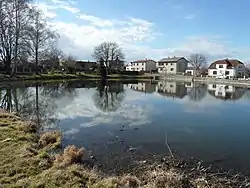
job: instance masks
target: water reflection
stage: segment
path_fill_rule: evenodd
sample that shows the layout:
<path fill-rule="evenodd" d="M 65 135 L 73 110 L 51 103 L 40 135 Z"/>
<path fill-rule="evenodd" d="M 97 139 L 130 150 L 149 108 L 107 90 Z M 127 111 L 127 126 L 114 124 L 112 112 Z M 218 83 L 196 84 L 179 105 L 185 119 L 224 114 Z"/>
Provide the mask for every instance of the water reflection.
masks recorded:
<path fill-rule="evenodd" d="M 10 111 L 17 111 L 25 117 L 45 126 L 59 126 L 64 135 L 63 144 L 75 144 L 79 146 L 84 146 L 92 151 L 99 161 L 105 163 L 110 167 L 110 160 L 115 156 L 114 165 L 120 165 L 119 160 L 127 154 L 127 147 L 138 147 L 138 154 L 140 159 L 150 154 L 157 155 L 164 155 L 168 152 L 165 147 L 165 132 L 169 133 L 168 140 L 172 148 L 184 156 L 196 156 L 207 161 L 212 161 L 226 154 L 232 158 L 224 164 L 229 166 L 233 164 L 237 167 L 250 168 L 250 161 L 247 165 L 244 159 L 250 157 L 250 148 L 245 143 L 250 142 L 249 135 L 250 129 L 248 123 L 250 110 L 250 90 L 234 86 L 191 83 L 165 82 L 164 81 L 152 83 L 148 82 L 135 82 L 131 83 L 91 81 L 76 81 L 70 82 L 43 84 L 38 83 L 32 84 L 25 84 L 7 85 L 0 88 L 0 107 Z M 237 102 L 230 102 L 230 100 L 237 100 Z M 221 114 L 228 114 L 222 117 Z"/>
<path fill-rule="evenodd" d="M 189 82 L 184 83 L 180 82 L 160 81 L 156 83 L 144 82 L 129 84 L 128 83 L 128 88 L 135 91 L 150 93 L 154 93 L 155 92 L 163 96 L 182 99 L 186 96 L 188 96 L 191 101 L 199 101 L 203 100 L 206 96 L 208 94 L 209 94 L 217 99 L 226 100 L 237 100 L 243 97 L 248 90 L 248 89 L 242 87 L 238 87 L 229 85 L 217 84 L 204 84 Z"/>
<path fill-rule="evenodd" d="M 136 91 L 142 92 L 151 93 L 155 92 L 156 88 L 156 84 L 155 83 L 147 82 L 140 82 L 138 83 L 134 83 L 128 84 L 128 88 L 129 88 Z"/>
<path fill-rule="evenodd" d="M 246 89 L 244 88 L 227 85 L 219 84 L 208 84 L 208 90 L 209 94 L 219 99 L 226 100 L 235 100 L 239 99 L 243 96 L 246 91 Z"/>
<path fill-rule="evenodd" d="M 161 95 L 169 97 L 178 98 L 182 98 L 186 96 L 187 92 L 187 90 L 184 84 L 184 83 L 173 82 L 159 81 L 156 88 L 156 92 L 157 92 Z"/>
<path fill-rule="evenodd" d="M 93 96 L 94 104 L 95 102 L 96 107 L 104 112 L 112 112 L 117 111 L 121 104 L 124 99 L 125 93 L 124 95 L 124 91 L 123 84 L 120 82 L 112 82 L 110 83 L 106 81 L 99 81 L 96 91 Z"/>
<path fill-rule="evenodd" d="M 190 100 L 195 101 L 200 101 L 206 96 L 207 86 L 204 84 L 202 84 L 192 83 L 192 87 L 187 87 L 187 93 L 189 97 Z M 189 85 L 191 84 L 186 84 Z"/>

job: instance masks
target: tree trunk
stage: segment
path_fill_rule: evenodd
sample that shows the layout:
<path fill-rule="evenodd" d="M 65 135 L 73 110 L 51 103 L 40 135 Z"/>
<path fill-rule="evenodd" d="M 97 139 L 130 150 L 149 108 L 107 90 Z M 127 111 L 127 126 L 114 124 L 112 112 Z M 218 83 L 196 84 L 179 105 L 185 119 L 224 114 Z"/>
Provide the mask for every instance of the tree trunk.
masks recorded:
<path fill-rule="evenodd" d="M 39 114 L 39 88 L 37 82 L 36 85 L 36 120 L 38 127 L 40 125 Z"/>
<path fill-rule="evenodd" d="M 36 70 L 36 74 L 39 74 L 38 69 L 38 47 L 36 47 L 35 50 L 35 60 Z"/>

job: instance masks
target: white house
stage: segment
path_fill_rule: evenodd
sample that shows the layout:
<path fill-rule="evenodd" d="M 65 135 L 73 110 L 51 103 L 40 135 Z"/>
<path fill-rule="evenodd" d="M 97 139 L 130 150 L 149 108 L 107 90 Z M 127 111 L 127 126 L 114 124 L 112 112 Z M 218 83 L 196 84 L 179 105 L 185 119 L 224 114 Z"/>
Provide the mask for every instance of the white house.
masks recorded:
<path fill-rule="evenodd" d="M 214 62 L 209 66 L 208 71 L 208 76 L 219 78 L 225 78 L 242 77 L 247 76 L 247 70 L 245 66 L 241 61 L 234 59 L 225 59 L 221 60 L 218 60 Z"/>
<path fill-rule="evenodd" d="M 144 59 L 146 60 L 139 60 L 129 63 L 126 67 L 126 71 L 147 71 L 145 72 L 155 71 L 156 69 L 156 62 L 154 60 L 148 59 Z"/>
<path fill-rule="evenodd" d="M 175 57 L 170 57 L 161 59 L 157 64 L 157 68 L 159 73 L 171 74 L 184 73 L 187 68 L 188 64 L 188 61 L 183 57 L 177 57 L 173 56 Z"/>

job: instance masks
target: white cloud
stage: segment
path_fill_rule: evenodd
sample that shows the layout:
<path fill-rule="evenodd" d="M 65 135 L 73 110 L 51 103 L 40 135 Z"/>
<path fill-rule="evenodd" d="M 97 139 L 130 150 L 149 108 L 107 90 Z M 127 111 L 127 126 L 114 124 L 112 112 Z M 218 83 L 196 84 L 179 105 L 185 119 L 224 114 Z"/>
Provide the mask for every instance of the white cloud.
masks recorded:
<path fill-rule="evenodd" d="M 45 3 L 41 2 L 40 2 L 35 4 L 44 14 L 47 18 L 55 18 L 57 15 L 55 11 L 55 10 L 58 8 L 52 5 L 49 5 Z"/>
<path fill-rule="evenodd" d="M 80 16 L 79 14 L 79 18 L 83 20 L 88 21 L 91 25 L 98 26 L 102 27 L 113 26 L 113 22 L 109 20 L 105 20 L 94 16 L 85 14 L 81 14 Z"/>
<path fill-rule="evenodd" d="M 56 5 L 60 8 L 64 9 L 75 14 L 80 12 L 80 9 L 75 7 L 74 4 L 75 6 L 75 1 L 71 1 L 55 0 L 51 0 L 52 3 Z"/>
<path fill-rule="evenodd" d="M 49 0 L 54 4 L 46 6 L 44 3 L 40 5 L 49 17 L 55 17 L 56 13 L 53 11 L 55 7 L 67 10 L 75 16 L 76 22 L 65 22 L 57 17 L 57 21 L 50 22 L 57 31 L 61 35 L 59 44 L 63 51 L 68 54 L 71 54 L 78 59 L 92 59 L 91 55 L 94 47 L 104 41 L 115 41 L 122 47 L 126 55 L 126 59 L 130 61 L 135 59 L 152 58 L 157 60 L 163 57 L 170 56 L 184 56 L 186 57 L 195 52 L 199 53 L 203 53 L 213 60 L 216 58 L 228 57 L 232 57 L 239 53 L 236 49 L 230 48 L 230 44 L 224 39 L 220 37 L 211 35 L 209 36 L 190 36 L 183 39 L 183 42 L 174 44 L 174 46 L 162 48 L 155 48 L 151 47 L 153 42 L 156 40 L 160 33 L 156 30 L 158 26 L 153 23 L 143 19 L 131 17 L 117 20 L 103 18 L 93 15 L 84 13 L 83 11 L 78 8 L 75 1 Z M 185 19 L 193 19 L 196 14 L 190 14 L 185 17 Z M 177 5 L 179 4 L 169 0 L 168 4 Z"/>

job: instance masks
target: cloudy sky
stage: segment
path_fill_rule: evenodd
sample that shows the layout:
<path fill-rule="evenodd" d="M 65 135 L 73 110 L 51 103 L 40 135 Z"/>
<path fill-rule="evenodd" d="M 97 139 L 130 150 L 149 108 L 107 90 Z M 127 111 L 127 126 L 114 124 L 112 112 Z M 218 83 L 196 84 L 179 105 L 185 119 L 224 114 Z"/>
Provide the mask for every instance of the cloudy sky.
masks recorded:
<path fill-rule="evenodd" d="M 114 41 L 121 45 L 126 55 L 128 61 L 136 59 L 151 58 L 158 60 L 163 57 L 176 55 L 177 56 L 187 56 L 193 52 L 205 53 L 210 61 L 216 58 L 229 57 L 238 58 L 243 61 L 250 61 L 250 40 L 249 36 L 250 30 L 249 24 L 243 24 L 249 22 L 250 17 L 250 13 L 247 9 L 250 5 L 250 1 L 246 0 L 219 0 L 157 0 L 63 0 L 36 0 L 38 5 L 50 19 L 50 23 L 59 32 L 60 36 L 59 44 L 65 53 L 72 54 L 78 59 L 92 59 L 91 54 L 94 46 L 104 41 Z"/>

